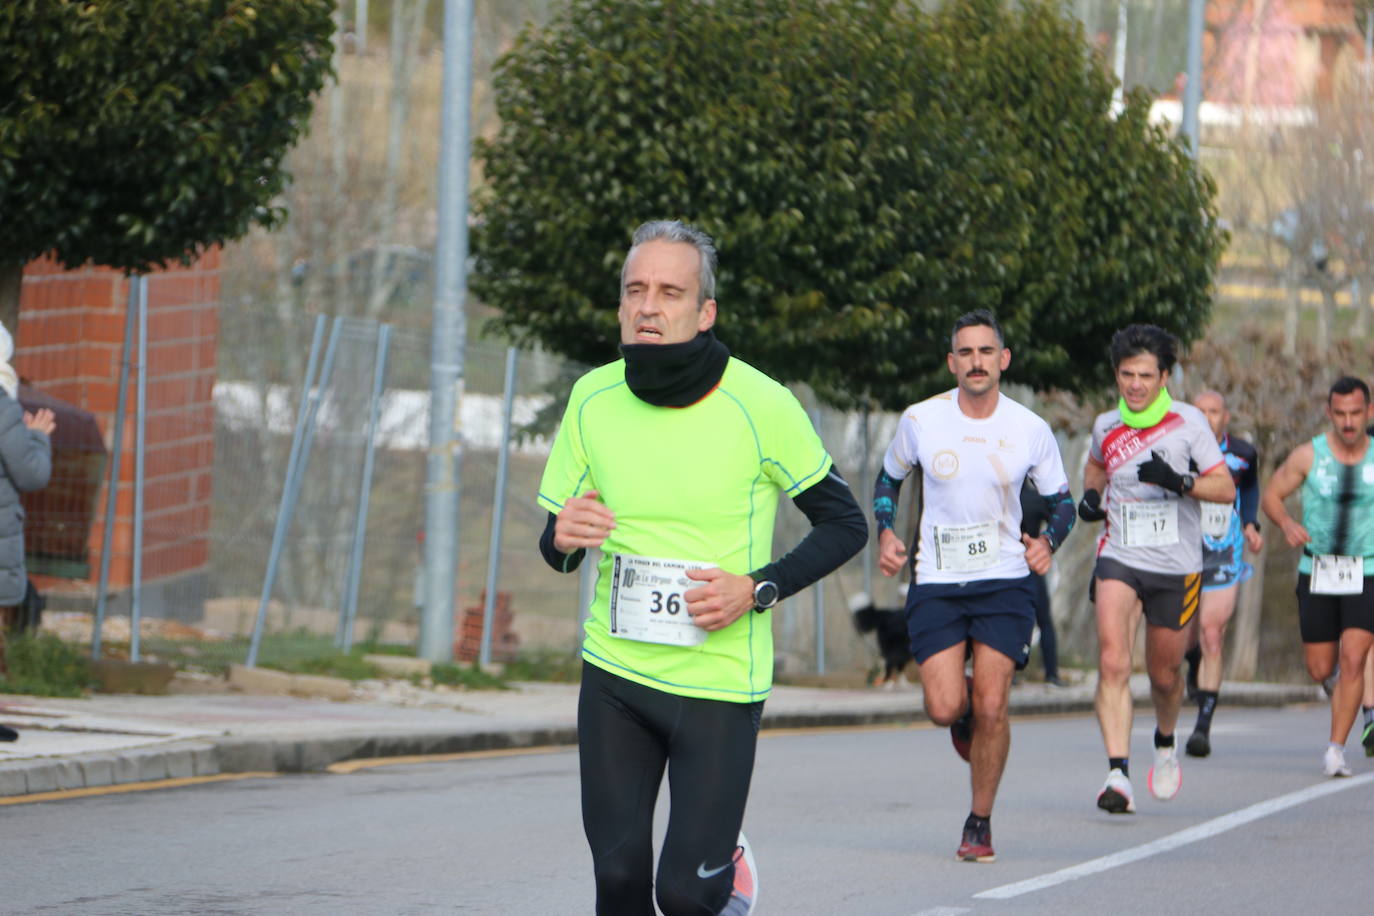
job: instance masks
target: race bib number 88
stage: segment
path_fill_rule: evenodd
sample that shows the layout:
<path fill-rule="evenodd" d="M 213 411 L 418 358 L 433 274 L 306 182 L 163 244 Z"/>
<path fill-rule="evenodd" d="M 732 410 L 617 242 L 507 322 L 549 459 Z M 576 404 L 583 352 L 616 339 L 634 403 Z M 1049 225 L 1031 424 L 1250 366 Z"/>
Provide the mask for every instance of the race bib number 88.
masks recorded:
<path fill-rule="evenodd" d="M 685 575 L 687 570 L 704 568 L 709 564 L 693 561 L 615 554 L 612 558 L 612 574 L 609 605 L 609 630 L 611 635 L 619 638 L 677 646 L 697 646 L 706 640 L 708 633 L 694 624 L 682 594 L 699 584 Z"/>
<path fill-rule="evenodd" d="M 949 525 L 934 526 L 937 569 L 957 572 L 975 572 L 997 566 L 1000 543 L 997 523 L 993 520 L 979 523 L 953 526 Z"/>

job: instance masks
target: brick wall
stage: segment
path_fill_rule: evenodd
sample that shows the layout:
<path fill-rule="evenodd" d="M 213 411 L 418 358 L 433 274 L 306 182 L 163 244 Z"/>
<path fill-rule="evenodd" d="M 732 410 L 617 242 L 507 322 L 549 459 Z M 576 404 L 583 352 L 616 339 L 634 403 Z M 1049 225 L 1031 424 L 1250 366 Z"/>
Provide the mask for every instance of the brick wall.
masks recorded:
<path fill-rule="evenodd" d="M 204 575 L 208 560 L 214 438 L 212 393 L 216 374 L 217 312 L 220 278 L 220 255 L 214 249 L 190 267 L 175 266 L 149 275 L 146 407 L 143 572 L 145 586 L 154 587 L 161 581 Z M 44 259 L 26 266 L 22 290 L 15 367 L 23 379 L 34 387 L 94 414 L 111 454 L 129 284 L 121 273 L 101 268 L 67 271 Z M 137 353 L 135 348 L 128 392 L 110 578 L 112 590 L 130 585 L 132 569 Z M 83 581 L 34 577 L 39 589 L 52 593 L 90 594 L 97 583 L 102 545 L 105 492 L 102 488 L 90 541 L 90 577 Z"/>

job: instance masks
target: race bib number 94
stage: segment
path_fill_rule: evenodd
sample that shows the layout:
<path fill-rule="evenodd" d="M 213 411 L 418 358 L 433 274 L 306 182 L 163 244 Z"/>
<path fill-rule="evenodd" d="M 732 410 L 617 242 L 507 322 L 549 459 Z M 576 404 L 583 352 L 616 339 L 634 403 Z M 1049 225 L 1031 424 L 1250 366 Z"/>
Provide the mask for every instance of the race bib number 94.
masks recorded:
<path fill-rule="evenodd" d="M 1337 595 L 1362 593 L 1364 581 L 1363 572 L 1363 558 L 1337 555 L 1318 555 L 1313 557 L 1310 592 L 1314 594 Z"/>
<path fill-rule="evenodd" d="M 614 637 L 676 646 L 697 646 L 706 640 L 708 633 L 694 624 L 682 596 L 688 590 L 700 584 L 685 576 L 686 570 L 706 568 L 707 564 L 694 561 L 614 554 L 612 560 L 612 573 L 609 604 L 609 632 Z"/>

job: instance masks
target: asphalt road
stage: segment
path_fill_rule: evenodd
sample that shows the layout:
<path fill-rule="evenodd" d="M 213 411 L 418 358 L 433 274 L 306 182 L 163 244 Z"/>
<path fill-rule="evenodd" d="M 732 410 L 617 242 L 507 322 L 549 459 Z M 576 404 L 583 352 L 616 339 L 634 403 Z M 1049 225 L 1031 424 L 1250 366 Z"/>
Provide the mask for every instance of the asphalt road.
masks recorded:
<path fill-rule="evenodd" d="M 1094 720 L 1083 716 L 1018 720 L 1013 727 L 1013 751 L 993 821 L 996 864 L 959 863 L 952 858 L 968 803 L 966 766 L 952 753 L 946 732 L 925 727 L 770 733 L 762 739 L 746 827 L 757 850 L 761 914 L 872 914 L 898 916 L 974 913 L 1252 914 L 1369 912 L 1374 895 L 1374 765 L 1352 740 L 1346 753 L 1356 777 L 1330 781 L 1320 771 L 1328 714 L 1320 705 L 1282 710 L 1226 709 L 1218 711 L 1212 758 L 1184 763 L 1183 791 L 1169 804 L 1151 800 L 1145 786 L 1152 715 L 1137 717 L 1133 759 L 1138 815 L 1110 817 L 1092 804 L 1106 769 Z M 593 911 L 589 859 L 581 833 L 575 752 L 559 751 L 382 766 L 355 772 L 228 781 L 165 790 L 0 807 L 0 913 L 105 914 L 409 913 L 584 914 Z"/>

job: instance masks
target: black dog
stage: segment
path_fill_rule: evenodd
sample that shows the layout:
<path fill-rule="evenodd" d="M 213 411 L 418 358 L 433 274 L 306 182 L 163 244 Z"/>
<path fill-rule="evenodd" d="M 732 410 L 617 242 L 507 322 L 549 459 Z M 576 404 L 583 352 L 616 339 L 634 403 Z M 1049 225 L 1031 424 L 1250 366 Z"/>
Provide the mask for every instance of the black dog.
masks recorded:
<path fill-rule="evenodd" d="M 904 608 L 877 608 L 868 593 L 858 593 L 851 598 L 850 605 L 856 630 L 861 634 L 874 633 L 884 665 L 884 670 L 881 676 L 875 679 L 875 684 L 893 688 L 899 683 L 906 684 L 905 669 L 912 660 Z"/>

